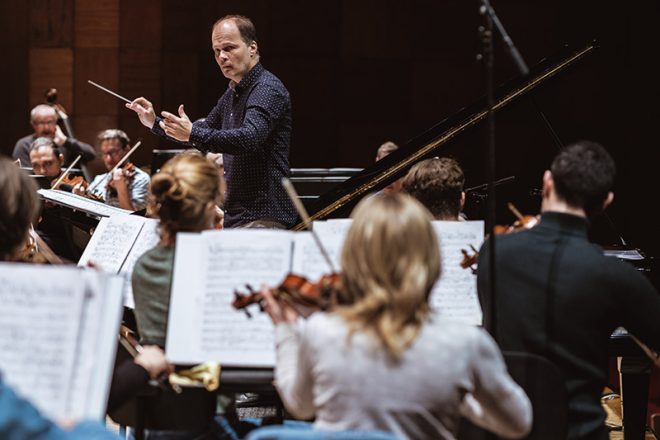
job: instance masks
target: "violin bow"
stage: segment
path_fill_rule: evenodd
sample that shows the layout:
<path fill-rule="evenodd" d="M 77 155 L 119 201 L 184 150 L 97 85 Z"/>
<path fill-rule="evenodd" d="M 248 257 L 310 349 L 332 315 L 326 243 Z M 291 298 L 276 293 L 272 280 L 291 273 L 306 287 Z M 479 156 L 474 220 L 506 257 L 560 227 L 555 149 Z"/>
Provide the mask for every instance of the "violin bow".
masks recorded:
<path fill-rule="evenodd" d="M 57 189 L 57 188 L 70 171 L 77 163 L 81 158 L 83 156 L 79 155 L 78 155 L 74 161 L 67 168 L 52 186 L 51 189 Z"/>
<path fill-rule="evenodd" d="M 283 176 L 282 180 L 282 184 L 287 192 L 288 195 L 303 221 L 304 227 L 310 231 L 326 262 L 330 268 L 334 274 L 336 271 L 331 259 L 315 231 L 311 227 L 311 219 L 304 206 L 300 200 L 296 191 L 289 179 Z"/>
<path fill-rule="evenodd" d="M 111 177 L 115 170 L 119 168 L 129 157 L 141 144 L 141 141 L 138 141 L 114 167 L 108 172 L 108 176 Z M 89 187 L 88 189 L 88 193 L 90 193 L 98 186 L 101 181 L 102 180 L 98 180 L 94 185 Z"/>

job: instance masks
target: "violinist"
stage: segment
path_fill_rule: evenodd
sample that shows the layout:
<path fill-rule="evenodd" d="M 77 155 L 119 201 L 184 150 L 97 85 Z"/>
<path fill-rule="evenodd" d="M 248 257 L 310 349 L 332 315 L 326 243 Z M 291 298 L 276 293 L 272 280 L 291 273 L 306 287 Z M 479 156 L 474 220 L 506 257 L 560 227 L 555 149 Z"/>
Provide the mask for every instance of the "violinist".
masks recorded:
<path fill-rule="evenodd" d="M 62 171 L 62 166 L 64 162 L 64 157 L 53 140 L 47 137 L 39 137 L 30 145 L 29 152 L 30 164 L 35 175 L 42 175 L 54 179 L 58 178 Z"/>
<path fill-rule="evenodd" d="M 150 177 L 147 173 L 134 166 L 128 161 L 111 173 L 110 172 L 130 150 L 130 140 L 124 131 L 117 129 L 109 129 L 101 132 L 98 137 L 101 156 L 108 172 L 96 176 L 90 184 L 92 194 L 102 199 L 106 204 L 132 211 L 136 211 L 145 208 Z"/>
<path fill-rule="evenodd" d="M 60 150 L 64 157 L 63 165 L 68 166 L 79 154 L 83 163 L 87 163 L 96 157 L 96 152 L 92 146 L 65 135 L 57 123 L 58 117 L 56 110 L 49 105 L 41 104 L 33 108 L 30 114 L 30 122 L 34 131 L 33 133 L 18 140 L 13 150 L 12 157 L 21 161 L 21 166 L 26 167 L 30 166 L 29 150 L 31 145 L 37 138 L 44 137 L 50 138 Z"/>
<path fill-rule="evenodd" d="M 525 435 L 531 427 L 531 405 L 524 392 L 509 376 L 501 355 L 494 341 L 480 328 L 440 318 L 429 306 L 429 294 L 441 271 L 441 255 L 429 212 L 418 202 L 409 196 L 398 193 L 366 198 L 356 207 L 342 252 L 341 301 L 329 312 L 315 312 L 302 327 L 295 324 L 299 313 L 289 303 L 273 295 L 268 288 L 262 288 L 267 311 L 275 325 L 276 339 L 276 356 L 275 383 L 284 404 L 292 415 L 306 419 L 315 417 L 314 430 L 377 430 L 390 432 L 398 438 L 433 439 L 455 439 L 460 417 L 464 416 L 500 435 L 518 437 Z"/>
<path fill-rule="evenodd" d="M 615 171 L 615 163 L 604 147 L 594 142 L 582 141 L 566 147 L 557 155 L 542 179 L 541 222 L 532 228 L 511 234 L 496 235 L 487 240 L 479 253 L 477 279 L 486 325 L 492 331 L 492 316 L 487 312 L 494 309 L 497 341 L 503 350 L 531 352 L 547 358 L 558 366 L 563 374 L 568 397 L 568 439 L 607 439 L 608 435 L 600 399 L 608 377 L 608 354 L 610 334 L 621 325 L 653 350 L 660 351 L 660 297 L 648 279 L 631 266 L 604 255 L 601 249 L 588 241 L 589 220 L 602 211 L 612 202 Z M 496 241 L 496 287 L 494 308 L 490 301 L 491 266 L 488 256 L 491 239 Z"/>
<path fill-rule="evenodd" d="M 63 221 L 62 216 L 66 214 L 63 208 L 50 204 L 44 204 L 41 210 L 38 223 L 34 225 L 36 232 L 57 255 L 69 261 L 76 261 L 80 256 L 80 252 L 73 248 L 70 238 L 70 232 L 67 228 L 67 222 Z M 47 176 L 53 182 L 59 179 L 62 172 L 61 168 L 64 158 L 54 141 L 46 137 L 39 137 L 30 146 L 29 155 L 33 172 L 37 175 Z"/>

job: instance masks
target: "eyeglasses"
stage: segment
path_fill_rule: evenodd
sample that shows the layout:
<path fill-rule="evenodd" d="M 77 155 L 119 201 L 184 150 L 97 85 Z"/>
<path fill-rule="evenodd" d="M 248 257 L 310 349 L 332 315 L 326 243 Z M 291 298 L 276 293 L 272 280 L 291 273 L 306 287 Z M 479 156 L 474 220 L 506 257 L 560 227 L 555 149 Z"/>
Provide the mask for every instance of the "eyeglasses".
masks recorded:
<path fill-rule="evenodd" d="M 108 156 L 115 156 L 121 153 L 123 153 L 123 150 L 121 149 L 113 149 L 105 152 L 101 152 L 103 157 Z"/>
<path fill-rule="evenodd" d="M 34 120 L 33 119 L 32 124 L 39 126 L 42 125 L 55 125 L 57 124 L 57 120 L 48 120 L 44 121 Z"/>

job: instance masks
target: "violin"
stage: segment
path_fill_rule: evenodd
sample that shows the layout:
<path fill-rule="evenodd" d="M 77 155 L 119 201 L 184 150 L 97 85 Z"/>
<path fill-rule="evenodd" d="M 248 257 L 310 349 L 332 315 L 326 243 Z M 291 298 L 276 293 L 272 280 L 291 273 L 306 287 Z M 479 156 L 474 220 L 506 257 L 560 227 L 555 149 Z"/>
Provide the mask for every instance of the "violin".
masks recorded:
<path fill-rule="evenodd" d="M 279 286 L 271 290 L 274 297 L 283 301 L 294 307 L 301 306 L 303 310 L 309 313 L 301 313 L 306 316 L 315 311 L 327 311 L 339 303 L 339 294 L 341 290 L 341 277 L 337 272 L 322 276 L 316 283 L 311 282 L 302 276 L 290 273 L 284 279 Z M 247 309 L 248 305 L 258 304 L 261 312 L 265 311 L 264 298 L 261 292 L 254 291 L 251 286 L 245 285 L 250 294 L 244 294 L 234 291 L 235 298 L 231 305 L 238 310 L 244 310 L 248 318 L 252 316 Z"/>
<path fill-rule="evenodd" d="M 525 215 L 521 214 L 519 210 L 513 204 L 509 202 L 507 205 L 510 211 L 515 215 L 516 219 L 513 224 L 509 225 L 496 225 L 494 229 L 495 235 L 508 233 L 521 231 L 526 229 L 530 229 L 536 225 L 540 222 L 540 216 Z"/>
<path fill-rule="evenodd" d="M 540 216 L 523 215 L 510 201 L 507 205 L 508 207 L 516 217 L 516 219 L 512 225 L 495 225 L 492 232 L 496 235 L 506 234 L 520 231 L 530 229 L 535 226 L 540 222 Z M 473 253 L 471 253 L 464 249 L 460 249 L 463 255 L 463 259 L 460 263 L 461 268 L 465 269 L 470 268 L 474 274 L 476 271 L 476 265 L 479 255 L 478 251 L 472 246 L 470 246 Z"/>
<path fill-rule="evenodd" d="M 53 178 L 51 182 L 51 189 L 58 189 L 63 191 L 72 192 L 73 187 L 78 185 L 84 190 L 86 190 L 88 186 L 88 183 L 83 176 L 76 176 L 69 173 L 65 173 L 61 178 Z"/>

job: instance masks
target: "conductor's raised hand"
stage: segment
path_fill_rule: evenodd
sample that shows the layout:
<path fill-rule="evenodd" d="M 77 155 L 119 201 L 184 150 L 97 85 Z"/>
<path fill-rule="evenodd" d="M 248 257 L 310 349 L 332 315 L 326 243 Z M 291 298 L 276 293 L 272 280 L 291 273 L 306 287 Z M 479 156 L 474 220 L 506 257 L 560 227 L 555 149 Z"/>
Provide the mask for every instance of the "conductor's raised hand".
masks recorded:
<path fill-rule="evenodd" d="M 125 103 L 126 107 L 136 112 L 138 115 L 140 122 L 146 127 L 151 129 L 155 123 L 156 117 L 154 109 L 152 103 L 143 97 L 141 97 L 136 99 L 130 103 Z"/>
<path fill-rule="evenodd" d="M 180 104 L 178 111 L 179 117 L 173 114 L 165 111 L 161 112 L 163 119 L 160 123 L 160 127 L 164 130 L 167 135 L 179 141 L 184 142 L 189 141 L 192 128 L 192 123 L 184 110 L 184 106 Z"/>

